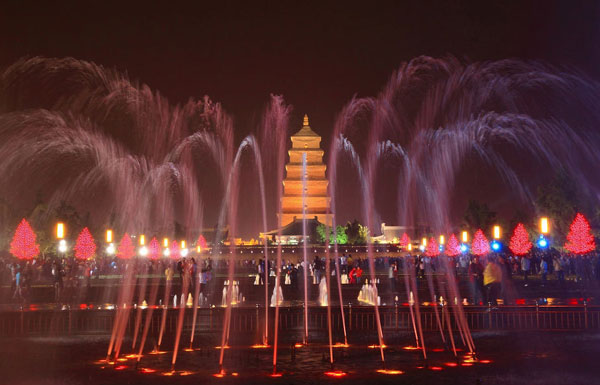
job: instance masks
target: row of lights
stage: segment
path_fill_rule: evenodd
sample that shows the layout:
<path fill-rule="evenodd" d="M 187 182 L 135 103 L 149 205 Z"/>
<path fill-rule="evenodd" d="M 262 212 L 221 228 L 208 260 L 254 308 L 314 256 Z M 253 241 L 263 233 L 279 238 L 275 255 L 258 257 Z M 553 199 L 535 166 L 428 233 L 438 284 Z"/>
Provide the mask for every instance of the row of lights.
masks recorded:
<path fill-rule="evenodd" d="M 56 228 L 56 237 L 59 241 L 58 248 L 58 252 L 64 253 L 68 250 L 65 238 L 65 227 L 64 223 L 58 222 Z M 106 241 L 108 245 L 105 251 L 109 254 L 113 254 L 116 252 L 116 248 L 114 244 L 113 231 L 109 229 L 106 232 Z M 140 256 L 147 256 L 149 252 L 148 248 L 146 246 L 146 238 L 143 233 L 139 238 L 139 246 L 140 244 L 139 252 Z M 182 240 L 180 244 L 180 256 L 185 257 L 190 253 L 186 245 L 186 241 Z M 166 258 L 170 255 L 169 240 L 168 238 L 163 238 L 163 245 L 164 249 L 163 254 Z M 201 253 L 201 247 L 197 245 L 197 252 Z"/>
<path fill-rule="evenodd" d="M 541 217 L 540 220 L 540 231 L 541 235 L 537 243 L 540 248 L 544 248 L 548 246 L 548 241 L 545 237 L 549 232 L 549 221 L 547 217 Z M 492 229 L 492 236 L 494 240 L 492 241 L 491 246 L 494 251 L 498 251 L 501 246 L 498 240 L 501 239 L 501 227 L 498 225 L 494 225 Z M 462 231 L 461 234 L 461 251 L 464 252 L 467 250 L 468 235 L 468 231 Z M 427 238 L 423 236 L 421 245 L 419 247 L 422 251 L 426 249 L 427 243 Z M 440 249 L 445 243 L 445 236 L 440 234 L 439 239 Z M 408 251 L 412 251 L 412 245 L 408 244 Z"/>

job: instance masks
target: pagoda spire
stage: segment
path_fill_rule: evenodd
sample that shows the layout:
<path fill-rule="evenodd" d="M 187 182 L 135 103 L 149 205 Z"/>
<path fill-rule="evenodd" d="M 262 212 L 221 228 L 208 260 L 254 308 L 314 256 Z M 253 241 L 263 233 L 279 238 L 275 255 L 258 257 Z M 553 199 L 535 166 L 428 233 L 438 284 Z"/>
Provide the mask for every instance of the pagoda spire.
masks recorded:
<path fill-rule="evenodd" d="M 307 114 L 305 114 L 303 120 L 303 127 L 308 127 L 309 125 L 309 119 Z"/>

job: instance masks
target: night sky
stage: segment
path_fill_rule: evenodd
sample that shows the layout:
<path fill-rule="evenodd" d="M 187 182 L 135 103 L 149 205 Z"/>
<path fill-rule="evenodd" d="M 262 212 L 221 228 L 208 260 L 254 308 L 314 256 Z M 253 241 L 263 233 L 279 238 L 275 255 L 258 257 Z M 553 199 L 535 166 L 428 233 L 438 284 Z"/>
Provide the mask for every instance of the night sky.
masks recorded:
<path fill-rule="evenodd" d="M 439 57 L 449 55 L 470 61 L 493 60 L 506 58 L 539 59 L 555 64 L 575 67 L 597 78 L 600 74 L 600 24 L 598 20 L 600 4 L 592 1 L 496 1 L 459 1 L 325 2 L 257 1 L 253 2 L 200 1 L 178 6 L 157 6 L 149 3 L 132 5 L 122 2 L 59 3 L 14 1 L 3 5 L 0 14 L 0 66 L 6 66 L 23 56 L 76 57 L 117 69 L 161 92 L 173 102 L 181 102 L 206 95 L 219 102 L 235 117 L 239 134 L 245 134 L 257 120 L 270 93 L 281 94 L 293 106 L 298 123 L 304 113 L 309 113 L 313 128 L 324 134 L 331 129 L 336 114 L 353 95 L 364 96 L 376 95 L 393 71 L 403 62 L 420 55 Z"/>
<path fill-rule="evenodd" d="M 181 5 L 130 4 L 126 2 L 42 3 L 15 1 L 3 5 L 0 14 L 0 67 L 7 66 L 24 56 L 71 57 L 90 61 L 128 74 L 131 79 L 147 85 L 163 94 L 174 104 L 207 96 L 221 104 L 234 118 L 238 142 L 244 135 L 255 130 L 270 94 L 281 94 L 294 109 L 292 121 L 299 129 L 303 113 L 308 113 L 314 130 L 323 136 L 324 148 L 328 148 L 331 130 L 337 114 L 354 95 L 364 97 L 377 95 L 394 71 L 403 63 L 421 55 L 436 57 L 453 56 L 466 63 L 511 58 L 542 61 L 574 71 L 581 71 L 594 79 L 600 78 L 600 3 L 591 1 L 497 1 L 463 1 L 323 2 L 257 1 L 253 2 L 199 1 Z M 245 228 L 247 234 L 256 234 L 255 225 Z"/>

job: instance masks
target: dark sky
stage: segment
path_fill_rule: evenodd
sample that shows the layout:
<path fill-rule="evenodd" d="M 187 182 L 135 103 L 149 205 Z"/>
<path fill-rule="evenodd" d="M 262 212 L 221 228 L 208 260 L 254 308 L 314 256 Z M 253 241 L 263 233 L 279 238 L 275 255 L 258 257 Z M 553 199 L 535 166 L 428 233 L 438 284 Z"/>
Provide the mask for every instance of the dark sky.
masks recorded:
<path fill-rule="evenodd" d="M 5 2 L 0 8 L 0 66 L 6 66 L 23 56 L 73 57 L 116 68 L 165 95 L 174 103 L 208 95 L 234 116 L 238 139 L 254 129 L 271 93 L 283 95 L 288 103 L 294 106 L 293 124 L 300 126 L 303 113 L 310 114 L 312 128 L 322 135 L 326 147 L 336 114 L 353 95 L 374 96 L 383 87 L 394 70 L 404 62 L 421 55 L 440 57 L 451 55 L 465 61 L 479 61 L 512 58 L 547 61 L 555 65 L 576 68 L 595 78 L 600 78 L 600 2 L 592 1 L 401 1 L 321 2 L 295 1 L 250 1 L 230 2 L 217 0 L 208 2 L 198 1 L 176 5 L 103 1 L 67 2 Z"/>
<path fill-rule="evenodd" d="M 176 102 L 207 95 L 219 102 L 235 117 L 240 134 L 250 130 L 246 122 L 255 122 L 270 93 L 282 94 L 295 108 L 295 117 L 300 125 L 302 113 L 309 113 L 313 128 L 324 134 L 329 131 L 337 112 L 352 95 L 367 96 L 376 94 L 400 63 L 419 55 L 442 56 L 449 54 L 473 61 L 507 58 L 540 59 L 559 65 L 574 66 L 597 78 L 600 73 L 599 20 L 600 3 L 592 1 L 496 1 L 421 1 L 329 2 L 254 1 L 250 2 L 198 1 L 176 6 L 144 4 L 130 5 L 125 2 L 31 3 L 16 1 L 3 5 L 0 14 L 0 65 L 4 67 L 23 55 L 71 56 L 126 71 L 130 77 L 148 84 Z"/>

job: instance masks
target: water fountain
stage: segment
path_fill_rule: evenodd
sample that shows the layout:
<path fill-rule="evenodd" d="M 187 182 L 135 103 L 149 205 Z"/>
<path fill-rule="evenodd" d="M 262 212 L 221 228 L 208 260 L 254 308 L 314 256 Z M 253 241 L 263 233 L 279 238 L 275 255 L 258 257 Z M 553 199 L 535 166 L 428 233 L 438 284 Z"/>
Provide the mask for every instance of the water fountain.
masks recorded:
<path fill-rule="evenodd" d="M 56 207 L 62 199 L 88 206 L 92 196 L 101 198 L 89 214 L 99 223 L 111 223 L 118 229 L 173 234 L 176 222 L 186 229 L 202 228 L 201 179 L 205 161 L 214 166 L 224 196 L 218 226 L 230 225 L 229 267 L 220 304 L 225 307 L 219 365 L 223 371 L 224 355 L 229 342 L 233 306 L 243 301 L 233 263 L 238 257 L 234 241 L 237 229 L 239 193 L 237 183 L 243 149 L 251 149 L 260 180 L 262 227 L 266 233 L 267 194 L 262 172 L 267 165 L 276 168 L 276 211 L 281 214 L 281 187 L 285 156 L 289 110 L 280 97 L 274 97 L 261 127 L 272 130 L 257 141 L 253 135 L 244 138 L 235 153 L 233 121 L 209 98 L 172 107 L 162 96 L 131 83 L 126 77 L 93 64 L 70 59 L 29 58 L 18 62 L 4 71 L 1 92 L 21 98 L 1 98 L 0 140 L 2 195 L 16 200 L 21 192 L 31 189 L 22 181 L 38 181 L 40 186 L 51 186 L 49 207 Z M 331 212 L 336 215 L 336 181 L 339 156 L 346 155 L 359 180 L 363 215 L 368 228 L 375 229 L 379 220 L 377 201 L 378 168 L 383 159 L 397 166 L 397 223 L 411 226 L 421 221 L 430 224 L 433 231 L 446 233 L 451 227 L 450 209 L 460 170 L 477 158 L 500 177 L 513 198 L 527 203 L 532 201 L 531 186 L 520 166 L 494 146 L 506 142 L 519 154 L 537 164 L 544 163 L 550 169 L 567 169 L 584 189 L 596 190 L 597 178 L 590 178 L 589 164 L 598 164 L 598 134 L 579 128 L 597 124 L 600 114 L 592 107 L 598 99 L 598 85 L 586 78 L 538 63 L 511 61 L 465 64 L 453 59 L 422 58 L 403 64 L 376 98 L 351 99 L 338 116 L 329 154 Z M 134 309 L 149 288 L 145 278 L 137 282 L 132 263 L 128 261 L 117 296 L 107 357 L 119 358 L 129 323 L 133 321 L 133 350 L 139 342 L 138 361 L 146 344 L 162 275 L 152 280 L 144 324 L 142 305 Z M 473 355 L 475 348 L 452 269 L 446 268 L 435 286 L 431 274 L 426 277 L 432 298 L 448 298 L 433 310 L 442 341 L 447 336 L 456 356 L 455 335 Z M 195 293 L 172 293 L 172 280 L 166 280 L 156 350 L 160 349 L 171 302 L 178 315 L 172 366 L 176 361 L 180 337 L 185 331 L 185 305 L 193 307 L 190 347 L 195 337 L 198 307 L 205 301 L 196 284 Z M 265 268 L 263 345 L 273 339 L 273 370 L 277 369 L 279 313 L 283 298 L 280 282 L 282 251 L 279 243 L 275 265 L 275 285 L 269 298 L 268 272 Z M 414 266 L 404 261 L 405 291 L 416 343 L 427 358 Z M 382 362 L 384 339 L 379 311 L 380 304 L 372 243 L 367 244 L 369 279 L 360 287 L 359 301 L 373 307 Z M 330 359 L 333 363 L 331 328 L 330 251 L 326 248 L 326 279 L 319 282 L 319 305 L 328 307 Z M 303 222 L 304 295 L 302 342 L 309 341 L 308 257 L 306 226 Z M 49 98 L 27 105 L 33 91 L 19 88 L 25 75 L 43 79 Z M 339 269 L 338 244 L 332 245 L 341 316 L 346 345 L 346 324 L 341 285 L 347 280 Z M 369 136 L 365 147 L 356 152 L 350 138 L 358 132 Z M 75 73 L 66 82 L 53 76 L 57 68 Z M 269 328 L 269 305 L 275 305 L 275 323 Z M 306 156 L 303 156 L 303 190 L 306 186 Z M 585 112 L 576 118 L 564 112 L 570 109 Z M 543 104 L 534 97 L 539 91 L 544 94 Z M 267 140 L 275 141 L 275 145 L 261 150 Z M 267 267 L 269 249 L 265 243 L 264 256 Z M 261 152 L 276 159 L 261 160 Z M 72 84 L 67 90 L 55 85 Z M 569 106 L 557 109 L 566 99 Z M 224 248 L 214 248 L 214 256 Z"/>
<path fill-rule="evenodd" d="M 328 290 L 327 283 L 327 276 L 323 278 L 321 278 L 321 282 L 319 284 L 319 293 L 318 302 L 319 306 L 328 306 L 329 304 Z"/>
<path fill-rule="evenodd" d="M 281 285 L 279 284 L 279 280 L 277 277 L 276 280 L 275 284 L 273 288 L 273 292 L 271 296 L 270 305 L 272 307 L 281 306 L 284 300 Z"/>

